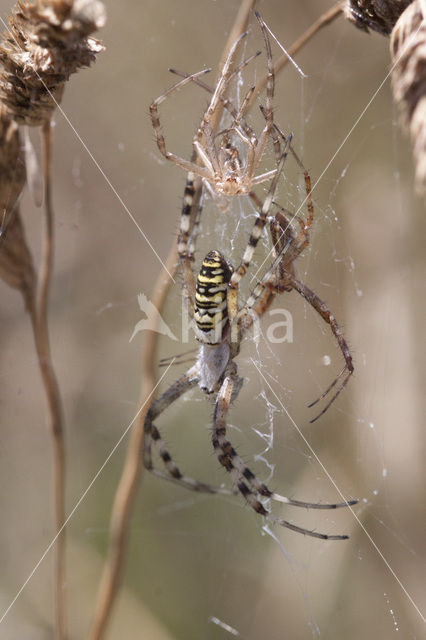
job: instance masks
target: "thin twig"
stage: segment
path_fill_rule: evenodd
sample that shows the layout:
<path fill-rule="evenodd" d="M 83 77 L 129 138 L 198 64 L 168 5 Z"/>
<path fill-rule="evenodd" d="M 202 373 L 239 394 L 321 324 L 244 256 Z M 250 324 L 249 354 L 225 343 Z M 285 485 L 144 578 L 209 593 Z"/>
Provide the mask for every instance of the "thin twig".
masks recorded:
<path fill-rule="evenodd" d="M 34 305 L 32 298 L 28 304 L 40 369 L 48 406 L 48 416 L 53 448 L 53 462 L 54 474 L 53 483 L 54 499 L 55 533 L 63 529 L 58 537 L 55 549 L 55 615 L 56 619 L 55 636 L 58 640 L 66 640 L 66 611 L 64 587 L 65 583 L 65 530 L 63 526 L 65 518 L 64 495 L 65 471 L 64 441 L 63 434 L 62 406 L 59 389 L 51 358 L 48 328 L 48 302 L 53 263 L 54 240 L 53 233 L 54 216 L 51 198 L 51 123 L 49 119 L 43 126 L 42 132 L 43 146 L 44 207 L 43 251 L 37 300 Z"/>

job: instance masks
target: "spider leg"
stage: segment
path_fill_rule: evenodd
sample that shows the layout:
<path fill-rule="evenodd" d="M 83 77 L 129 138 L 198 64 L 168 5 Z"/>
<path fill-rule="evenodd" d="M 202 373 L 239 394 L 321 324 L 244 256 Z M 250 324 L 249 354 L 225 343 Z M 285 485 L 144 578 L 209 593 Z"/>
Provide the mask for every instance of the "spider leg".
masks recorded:
<path fill-rule="evenodd" d="M 156 137 L 157 145 L 160 151 L 165 158 L 173 162 L 187 171 L 192 172 L 206 179 L 213 178 L 208 168 L 200 166 L 193 162 L 188 161 L 167 150 L 164 136 L 162 132 L 161 127 L 158 110 L 159 105 L 174 91 L 191 82 L 192 77 L 196 77 L 211 70 L 209 69 L 205 69 L 201 71 L 185 78 L 171 87 L 163 94 L 155 100 L 153 102 L 150 106 L 150 112 L 152 123 Z"/>
<path fill-rule="evenodd" d="M 324 414 L 346 385 L 354 370 L 352 359 L 347 343 L 337 322 L 327 305 L 320 299 L 318 295 L 290 274 L 287 274 L 292 287 L 300 293 L 305 299 L 317 312 L 330 327 L 333 334 L 337 341 L 345 361 L 345 365 L 342 370 L 325 391 L 313 402 L 308 405 L 310 407 L 314 406 L 318 402 L 327 396 L 332 389 L 338 384 L 337 390 L 319 414 L 309 422 L 315 421 Z"/>
<path fill-rule="evenodd" d="M 256 297 L 250 296 L 249 301 L 242 309 L 238 310 L 238 295 L 239 283 L 247 272 L 253 257 L 255 249 L 265 226 L 287 155 L 287 145 L 282 154 L 280 161 L 266 197 L 261 207 L 260 213 L 256 220 L 241 262 L 232 274 L 228 289 L 227 301 L 229 318 L 231 327 L 231 339 L 234 355 L 238 352 L 242 332 L 246 331 L 252 325 L 256 315 L 262 315 L 270 305 L 275 294 L 271 292 L 271 288 L 266 292 L 266 286 L 256 292 Z M 251 191 L 250 196 L 255 203 L 259 205 L 259 198 Z M 260 297 L 261 299 L 257 307 L 253 308 Z"/>
<path fill-rule="evenodd" d="M 308 509 L 320 509 L 329 510 L 351 506 L 358 504 L 359 500 L 357 499 L 352 499 L 339 503 L 313 503 L 301 501 L 282 496 L 274 492 L 271 494 L 270 498 L 279 502 L 293 506 L 300 507 Z"/>
<path fill-rule="evenodd" d="M 302 228 L 296 242 L 299 243 L 302 235 L 307 241 L 299 251 L 299 254 L 309 241 L 307 233 L 312 224 L 314 216 L 314 211 L 312 197 L 311 179 L 309 173 L 298 156 L 293 147 L 290 140 L 289 150 L 304 175 L 306 197 L 304 201 L 307 201 L 308 215 L 306 222 L 302 223 L 300 217 L 287 211 L 292 218 L 290 222 L 296 217 Z M 286 145 L 288 140 L 294 136 L 292 135 L 286 136 L 282 131 L 279 126 L 274 123 L 270 133 L 273 141 L 276 157 L 278 162 L 281 151 L 281 147 L 278 136 L 278 134 Z M 257 184 L 265 179 L 266 173 L 253 178 L 252 184 Z M 260 109 L 266 120 L 267 116 L 264 107 L 260 104 Z M 283 211 L 285 211 L 283 207 L 278 207 Z M 291 224 L 287 223 L 286 229 Z"/>
<path fill-rule="evenodd" d="M 341 503 L 334 505 L 319 505 L 292 500 L 271 492 L 265 484 L 259 481 L 237 453 L 226 436 L 227 417 L 231 401 L 234 395 L 234 389 L 238 383 L 237 368 L 233 362 L 228 370 L 218 393 L 214 413 L 212 439 L 214 449 L 220 462 L 228 472 L 237 488 L 254 511 L 274 523 L 297 532 L 317 538 L 334 540 L 347 539 L 348 535 L 331 535 L 320 533 L 299 527 L 283 519 L 276 516 L 266 509 L 259 498 L 261 496 L 296 506 L 301 506 L 317 508 L 336 508 L 357 502 Z"/>
<path fill-rule="evenodd" d="M 159 360 L 158 365 L 160 367 L 165 367 L 169 365 L 181 365 L 189 362 L 193 363 L 196 358 L 196 355 L 199 349 L 195 348 L 182 353 L 173 355 L 168 357 L 162 358 Z"/>
<path fill-rule="evenodd" d="M 194 259 L 194 250 L 201 212 L 200 197 L 201 199 L 201 180 L 195 176 L 194 172 L 189 172 L 187 178 L 184 193 L 181 213 L 180 230 L 178 238 L 178 251 L 180 268 L 183 282 L 183 294 L 187 301 L 187 309 L 192 316 L 195 302 L 195 292 L 196 286 L 191 264 Z"/>
<path fill-rule="evenodd" d="M 196 139 L 200 140 L 205 133 L 205 126 L 210 123 L 214 113 L 216 110 L 219 102 L 221 102 L 221 98 L 232 77 L 232 73 L 231 68 L 236 50 L 244 37 L 246 37 L 248 32 L 244 32 L 236 41 L 231 48 L 222 69 L 219 80 L 214 90 L 212 98 L 207 108 L 202 121 L 196 135 Z"/>
<path fill-rule="evenodd" d="M 259 315 L 263 314 L 270 305 L 275 295 L 282 291 L 288 291 L 293 288 L 301 294 L 306 300 L 319 314 L 329 326 L 337 341 L 345 361 L 345 366 L 319 398 L 309 405 L 310 408 L 327 396 L 332 389 L 337 385 L 337 390 L 323 409 L 311 422 L 315 421 L 324 414 L 346 385 L 354 370 L 350 351 L 337 322 L 327 305 L 310 289 L 295 277 L 293 262 L 301 252 L 308 242 L 306 225 L 296 238 L 292 234 L 289 224 L 283 214 L 276 214 L 275 219 L 271 225 L 271 233 L 273 240 L 273 252 L 276 256 L 270 268 L 254 289 L 246 304 L 238 313 L 235 323 L 240 330 L 242 324 L 244 330 L 251 324 L 244 319 L 249 316 L 252 309 Z M 298 246 L 298 240 L 303 239 L 302 244 Z M 282 234 L 278 233 L 279 228 L 283 229 Z"/>
<path fill-rule="evenodd" d="M 257 292 L 257 295 L 250 299 L 247 304 L 251 309 L 254 303 L 253 311 L 259 318 L 268 310 L 277 294 L 286 291 L 291 291 L 292 287 L 289 283 L 287 276 L 288 271 L 296 277 L 296 266 L 293 261 L 305 245 L 294 251 L 291 247 L 295 240 L 292 228 L 283 214 L 278 212 L 270 223 L 270 230 L 272 241 L 272 252 L 275 270 L 270 269 L 266 275 L 266 280 L 264 286 L 260 286 Z M 249 194 L 254 196 L 254 201 L 259 200 L 255 194 Z M 300 219 L 300 223 L 304 228 L 304 223 Z"/>
<path fill-rule="evenodd" d="M 221 73 L 210 102 L 205 112 L 200 125 L 194 137 L 193 142 L 194 147 L 204 163 L 208 162 L 213 169 L 214 175 L 210 174 L 209 180 L 219 177 L 220 169 L 219 161 L 217 151 L 214 142 L 214 124 L 212 127 L 212 121 L 218 105 L 221 101 L 221 97 L 230 81 L 232 74 L 231 69 L 235 53 L 242 39 L 248 35 L 245 31 L 235 42 L 231 48 L 222 69 Z M 201 142 L 204 138 L 207 154 L 203 148 Z M 186 78 L 182 81 L 189 80 L 189 78 Z"/>
<path fill-rule="evenodd" d="M 243 117 L 237 115 L 242 112 L 242 109 L 237 110 L 230 99 L 222 95 L 220 98 L 222 105 L 234 119 L 234 127 L 236 122 L 238 119 L 238 125 L 249 138 L 256 135 L 253 130 Z M 191 80 L 196 84 L 211 94 L 214 94 L 214 89 L 197 78 L 192 77 Z M 241 68 L 250 62 L 259 52 L 255 54 L 239 65 L 231 75 L 230 80 L 235 74 L 240 72 Z M 181 77 L 185 78 L 190 77 L 189 74 L 173 69 L 172 72 Z M 250 94 L 251 96 L 251 89 Z"/>
<path fill-rule="evenodd" d="M 264 182 L 270 180 L 268 179 L 273 178 L 277 171 L 277 169 L 273 169 L 257 176 L 253 177 L 250 184 L 255 185 L 260 184 Z"/>
<path fill-rule="evenodd" d="M 242 135 L 239 129 L 243 120 L 245 111 L 248 103 L 255 89 L 255 86 L 250 87 L 245 96 L 238 111 L 235 116 L 231 128 L 237 130 L 235 131 L 241 135 L 242 140 L 248 144 L 247 138 L 250 138 L 254 147 L 257 143 L 257 139 L 253 129 L 249 135 L 244 130 L 245 136 Z"/>
<path fill-rule="evenodd" d="M 173 460 L 158 429 L 152 422 L 176 400 L 189 390 L 198 384 L 198 365 L 195 365 L 184 374 L 163 393 L 152 405 L 149 410 L 145 419 L 144 430 L 144 445 L 143 458 L 145 468 L 150 471 L 155 475 L 167 480 L 174 482 L 191 490 L 198 492 L 231 494 L 233 492 L 220 487 L 214 487 L 196 480 L 190 477 L 183 475 Z M 151 453 L 152 443 L 156 447 L 157 451 L 165 466 L 166 472 L 154 468 Z"/>
<path fill-rule="evenodd" d="M 292 275 L 296 276 L 296 267 L 292 259 L 293 251 L 288 252 L 288 248 L 295 239 L 292 229 L 284 215 L 278 212 L 270 223 L 270 230 L 272 241 L 272 249 L 273 261 L 275 261 L 279 255 L 284 256 L 278 261 L 275 273 L 269 272 L 269 280 L 263 289 L 260 289 L 260 294 L 258 298 L 250 301 L 250 305 L 255 302 L 254 311 L 259 318 L 269 309 L 277 294 L 286 291 L 290 291 L 292 288 L 288 281 L 287 274 L 288 270 Z"/>
<path fill-rule="evenodd" d="M 254 161 L 254 167 L 258 166 L 264 153 L 269 136 L 274 123 L 273 118 L 273 102 L 275 86 L 275 79 L 274 70 L 271 47 L 266 27 L 264 22 L 259 13 L 255 10 L 255 15 L 261 28 L 265 44 L 268 72 L 267 72 L 266 95 L 266 105 L 264 112 L 266 122 L 265 126 L 260 135 L 259 138 Z"/>
<path fill-rule="evenodd" d="M 287 155 L 287 147 L 283 153 L 266 197 L 262 205 L 260 213 L 255 222 L 240 264 L 233 272 L 230 280 L 228 292 L 228 310 L 231 324 L 238 313 L 238 291 L 239 283 L 246 273 L 253 258 L 254 252 L 263 231 L 272 203 L 284 165 Z M 256 195 L 250 194 L 255 203 L 259 202 Z"/>
<path fill-rule="evenodd" d="M 234 483 L 253 509 L 262 515 L 267 515 L 268 513 L 255 495 L 257 493 L 266 497 L 271 497 L 272 493 L 264 484 L 260 482 L 247 466 L 242 459 L 237 453 L 226 436 L 226 421 L 229 409 L 238 380 L 236 364 L 232 363 L 228 369 L 217 396 L 214 413 L 213 423 L 212 440 L 213 446 L 219 461 L 225 468 L 231 476 Z M 250 489 L 248 485 L 251 485 L 254 490 Z"/>
<path fill-rule="evenodd" d="M 199 157 L 204 164 L 210 175 L 210 180 L 217 177 L 220 171 L 219 158 L 218 160 L 216 148 L 210 131 L 205 133 L 205 140 L 207 148 L 207 153 L 204 149 L 199 140 L 195 139 L 194 138 L 193 145 Z"/>
<path fill-rule="evenodd" d="M 230 127 L 218 133 L 217 136 L 224 136 L 222 145 L 226 146 L 230 142 L 230 138 L 229 134 L 233 131 L 239 136 L 243 143 L 247 145 L 248 148 L 246 165 L 242 179 L 242 182 L 246 184 L 251 184 L 251 177 L 254 171 L 253 168 L 257 143 L 257 139 L 254 133 L 250 137 L 245 134 L 245 132 L 241 131 L 239 127 L 239 123 L 241 120 L 243 108 L 249 94 L 247 94 L 246 98 L 241 107 L 240 112 L 236 114 L 236 118 Z M 276 174 L 276 169 L 273 171 L 267 173 Z"/>
<path fill-rule="evenodd" d="M 291 144 L 289 145 L 290 152 L 304 175 L 306 196 L 305 200 L 307 203 L 308 213 L 308 217 L 305 223 L 305 228 L 309 229 L 313 221 L 314 213 L 312 198 L 312 194 L 311 181 L 309 173 L 305 167 Z M 292 137 L 292 133 L 287 136 L 282 132 L 279 126 L 274 123 L 274 125 L 271 131 L 271 135 L 274 141 L 274 148 L 277 144 L 280 149 L 279 141 L 275 137 L 277 132 L 286 145 L 288 138 Z M 261 106 L 260 108 L 265 118 L 267 117 L 264 108 Z"/>

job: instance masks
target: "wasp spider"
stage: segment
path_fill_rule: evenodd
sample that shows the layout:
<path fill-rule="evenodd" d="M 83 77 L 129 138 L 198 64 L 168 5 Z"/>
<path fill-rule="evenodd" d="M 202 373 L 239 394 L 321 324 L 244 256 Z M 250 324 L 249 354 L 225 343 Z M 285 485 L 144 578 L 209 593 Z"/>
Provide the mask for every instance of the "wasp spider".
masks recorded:
<path fill-rule="evenodd" d="M 281 145 L 278 136 L 283 140 L 285 146 L 268 194 L 263 204 L 253 191 L 250 196 L 260 212 L 257 219 L 240 267 L 238 277 L 241 278 L 245 273 L 252 259 L 255 247 L 262 233 L 272 204 L 277 207 L 273 200 L 285 159 L 289 151 L 304 175 L 308 216 L 306 221 L 279 206 L 281 213 L 277 213 L 270 226 L 273 249 L 272 253 L 275 259 L 267 289 L 254 311 L 260 316 L 266 311 L 275 296 L 280 292 L 297 290 L 329 326 L 341 350 L 345 363 L 343 368 L 321 395 L 307 406 L 312 407 L 325 398 L 335 389 L 334 393 L 322 409 L 310 422 L 314 422 L 325 413 L 346 385 L 354 370 L 350 352 L 341 330 L 332 312 L 319 296 L 297 278 L 295 261 L 309 243 L 309 230 L 313 222 L 314 212 L 311 191 L 311 180 L 308 172 L 292 147 L 292 135 L 286 136 L 275 123 L 271 135 L 276 150 L 280 150 Z M 200 189 L 195 175 L 189 172 L 184 194 L 178 245 L 178 250 L 183 281 L 183 291 L 191 310 L 194 302 L 190 292 L 195 290 L 195 282 L 192 266 L 201 213 L 201 209 L 199 205 Z M 297 235 L 292 228 L 295 219 L 301 227 Z M 229 296 L 232 297 L 235 287 L 231 279 Z"/>
<path fill-rule="evenodd" d="M 254 89 L 250 88 L 238 109 L 234 108 L 226 95 L 232 80 L 259 52 L 244 61 L 233 71 L 233 61 L 238 47 L 247 34 L 243 33 L 232 46 L 226 60 L 215 88 L 211 90 L 199 80 L 199 76 L 211 71 L 207 69 L 190 75 L 171 70 L 179 75 L 185 75 L 184 79 L 175 84 L 153 102 L 150 107 L 150 113 L 158 147 L 164 157 L 187 171 L 199 176 L 219 207 L 225 211 L 228 206 L 227 197 L 248 194 L 253 186 L 267 181 L 276 174 L 277 168 L 255 176 L 264 154 L 273 124 L 274 73 L 271 48 L 266 26 L 259 13 L 255 11 L 264 39 L 268 72 L 266 90 L 266 105 L 264 109 L 265 124 L 258 138 L 245 119 L 245 113 Z M 213 94 L 193 139 L 194 155 L 191 162 L 167 150 L 160 123 L 158 108 L 170 95 L 190 82 L 194 82 L 208 90 Z M 231 125 L 219 133 L 215 133 L 216 115 L 224 108 L 232 115 Z M 242 158 L 237 146 L 243 144 L 246 149 L 246 158 Z"/>
<path fill-rule="evenodd" d="M 231 403 L 239 393 L 243 380 L 239 377 L 235 358 L 239 352 L 242 340 L 249 330 L 255 316 L 263 314 L 277 293 L 292 288 L 299 290 L 299 284 L 294 277 L 294 261 L 307 244 L 307 230 L 304 225 L 298 236 L 288 230 L 285 216 L 278 212 L 270 224 L 276 256 L 271 266 L 242 307 L 238 307 L 238 293 L 239 285 L 247 270 L 273 204 L 273 199 L 285 158 L 291 142 L 289 138 L 267 195 L 255 224 L 241 262 L 235 270 L 218 250 L 209 251 L 196 278 L 188 279 L 188 269 L 192 273 L 187 254 L 183 259 L 187 269 L 184 273 L 186 293 L 189 303 L 189 311 L 194 319 L 197 337 L 201 344 L 196 363 L 159 397 L 148 411 L 145 422 L 144 459 L 145 467 L 157 475 L 196 491 L 214 493 L 230 493 L 225 489 L 211 486 L 182 474 L 172 458 L 154 422 L 170 405 L 197 384 L 207 395 L 216 394 L 212 428 L 212 442 L 220 464 L 228 471 L 236 488 L 256 512 L 271 521 L 294 531 L 318 538 L 338 540 L 347 538 L 347 535 L 328 535 L 299 527 L 271 513 L 261 500 L 268 499 L 299 507 L 323 509 L 333 509 L 355 504 L 356 500 L 334 504 L 322 504 L 302 502 L 274 493 L 255 476 L 235 450 L 226 435 L 228 414 Z M 152 445 L 154 445 L 164 465 L 165 471 L 154 468 L 152 457 Z M 187 184 L 185 207 L 191 207 L 191 191 Z M 195 227 L 199 211 L 192 218 Z M 304 297 L 312 303 L 303 291 Z"/>

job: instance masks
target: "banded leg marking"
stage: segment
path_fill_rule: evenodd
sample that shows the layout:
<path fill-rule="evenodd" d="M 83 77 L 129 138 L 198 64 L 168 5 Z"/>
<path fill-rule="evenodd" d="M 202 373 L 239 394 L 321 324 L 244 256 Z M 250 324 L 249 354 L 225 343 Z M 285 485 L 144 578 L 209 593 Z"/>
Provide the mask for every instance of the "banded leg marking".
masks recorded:
<path fill-rule="evenodd" d="M 215 487 L 199 481 L 183 474 L 173 460 L 158 429 L 152 422 L 176 400 L 189 390 L 198 384 L 199 380 L 197 374 L 198 366 L 195 365 L 166 390 L 153 404 L 149 410 L 146 417 L 144 427 L 144 444 L 143 459 L 145 468 L 155 475 L 167 480 L 178 484 L 193 491 L 206 493 L 219 494 L 231 494 L 236 492 L 220 487 Z M 154 467 L 152 459 L 152 454 L 151 449 L 153 443 L 165 467 L 166 473 Z"/>
<path fill-rule="evenodd" d="M 306 529 L 293 524 L 269 512 L 258 498 L 261 496 L 294 506 L 319 509 L 333 509 L 350 505 L 356 504 L 357 500 L 334 504 L 307 503 L 290 499 L 270 491 L 264 483 L 260 482 L 238 454 L 226 436 L 227 417 L 236 377 L 236 366 L 226 376 L 218 394 L 214 412 L 212 442 L 219 461 L 230 475 L 234 483 L 249 505 L 253 510 L 273 523 L 303 534 L 322 539 L 337 540 L 347 539 L 348 535 L 330 535 Z"/>

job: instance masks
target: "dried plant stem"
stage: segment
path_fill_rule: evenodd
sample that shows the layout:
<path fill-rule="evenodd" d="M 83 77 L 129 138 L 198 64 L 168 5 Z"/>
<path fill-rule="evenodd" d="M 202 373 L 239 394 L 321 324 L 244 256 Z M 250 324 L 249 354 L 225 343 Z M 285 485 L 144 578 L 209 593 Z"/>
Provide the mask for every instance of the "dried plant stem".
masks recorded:
<path fill-rule="evenodd" d="M 63 526 L 65 519 L 64 494 L 65 476 L 65 464 L 62 411 L 62 406 L 59 389 L 51 358 L 50 346 L 48 330 L 48 300 L 52 273 L 54 241 L 53 236 L 53 228 L 54 218 L 51 197 L 51 124 L 49 119 L 43 126 L 42 133 L 43 140 L 44 208 L 45 217 L 44 226 L 43 251 L 37 300 L 35 304 L 31 298 L 29 310 L 41 374 L 47 400 L 49 423 L 53 448 L 53 477 L 55 533 L 59 533 L 55 547 L 55 615 L 56 619 L 55 636 L 57 640 L 66 640 L 66 611 L 64 587 L 65 583 L 65 530 Z"/>
<path fill-rule="evenodd" d="M 134 501 L 139 485 L 143 469 L 141 452 L 143 448 L 144 424 L 146 414 L 151 404 L 150 400 L 156 384 L 156 375 L 155 358 L 159 334 L 153 331 L 146 335 L 142 351 L 142 385 L 140 403 L 142 407 L 132 430 L 123 470 L 113 504 L 110 528 L 108 553 L 99 589 L 93 624 L 89 636 L 90 640 L 99 640 L 104 632 L 112 610 L 112 606 L 120 584 L 129 534 Z M 151 301 L 160 314 L 173 280 L 168 275 L 176 273 L 178 261 L 177 244 L 174 239 L 166 263 L 155 284 Z"/>

